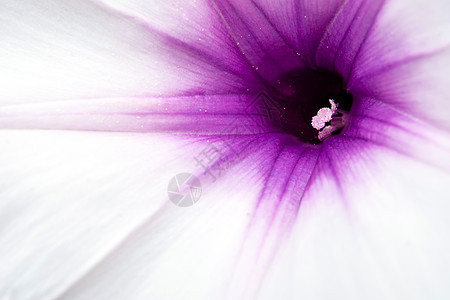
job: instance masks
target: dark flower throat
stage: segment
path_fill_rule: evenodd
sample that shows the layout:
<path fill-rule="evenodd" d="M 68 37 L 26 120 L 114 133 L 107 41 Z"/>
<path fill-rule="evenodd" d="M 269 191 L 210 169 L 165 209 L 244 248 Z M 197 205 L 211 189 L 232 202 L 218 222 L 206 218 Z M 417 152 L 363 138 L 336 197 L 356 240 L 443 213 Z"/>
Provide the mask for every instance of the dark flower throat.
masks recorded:
<path fill-rule="evenodd" d="M 312 118 L 317 115 L 318 111 L 322 108 L 330 108 L 330 100 L 332 99 L 337 105 L 338 111 L 335 116 L 338 118 L 350 111 L 353 101 L 352 95 L 347 92 L 342 77 L 334 73 L 324 70 L 294 69 L 280 77 L 275 83 L 275 91 L 269 92 L 269 95 L 276 105 L 280 110 L 279 118 L 273 118 L 273 125 L 285 133 L 293 135 L 297 137 L 304 142 L 314 144 L 320 144 L 323 140 L 319 139 L 319 131 L 312 126 Z M 333 120 L 326 122 L 324 126 L 329 126 L 328 131 L 331 131 L 331 125 L 333 125 Z M 331 135 L 339 134 L 342 130 L 342 127 L 337 130 L 334 130 Z"/>

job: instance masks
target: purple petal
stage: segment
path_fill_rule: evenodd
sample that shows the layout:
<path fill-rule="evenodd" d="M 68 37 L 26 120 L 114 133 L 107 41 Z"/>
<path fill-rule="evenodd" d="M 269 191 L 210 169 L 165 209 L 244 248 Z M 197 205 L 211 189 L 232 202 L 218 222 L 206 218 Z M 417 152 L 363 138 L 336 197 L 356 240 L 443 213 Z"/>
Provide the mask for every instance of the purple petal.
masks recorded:
<path fill-rule="evenodd" d="M 256 6 L 261 10 L 278 33 L 298 54 L 307 67 L 316 67 L 316 51 L 320 41 L 325 33 L 326 29 L 344 2 L 342 0 L 298 1 L 267 1 L 261 0 L 259 1 L 254 1 Z"/>
<path fill-rule="evenodd" d="M 373 26 L 376 23 L 378 14 L 382 8 L 384 0 L 367 1 L 361 0 L 356 1 L 349 1 L 345 3 L 339 12 L 334 18 L 327 28 L 326 32 L 323 37 L 317 50 L 316 58 L 318 66 L 337 71 L 344 78 L 348 77 L 353 67 L 355 59 L 359 54 L 361 47 L 365 42 L 367 38 L 370 34 Z"/>

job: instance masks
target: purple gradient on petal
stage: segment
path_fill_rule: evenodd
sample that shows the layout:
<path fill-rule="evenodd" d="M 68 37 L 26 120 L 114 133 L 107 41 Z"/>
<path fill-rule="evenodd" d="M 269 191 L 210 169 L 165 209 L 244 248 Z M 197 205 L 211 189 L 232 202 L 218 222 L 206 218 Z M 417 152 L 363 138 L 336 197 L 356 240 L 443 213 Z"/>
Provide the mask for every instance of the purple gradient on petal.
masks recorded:
<path fill-rule="evenodd" d="M 245 170 L 249 157 L 254 157 L 250 164 L 260 164 L 262 160 L 270 161 L 274 171 L 260 171 L 261 178 L 267 181 L 259 202 L 270 201 L 278 202 L 282 197 L 290 197 L 300 204 L 302 196 L 285 193 L 290 178 L 303 178 L 308 182 L 314 182 L 313 168 L 296 168 L 296 163 L 290 162 L 292 168 L 283 168 L 286 152 L 301 165 L 311 157 L 318 157 L 317 162 L 329 161 L 335 151 L 341 151 L 331 146 L 336 139 L 348 144 L 344 148 L 378 146 L 405 152 L 399 141 L 407 143 L 408 137 L 423 138 L 416 134 L 412 125 L 401 127 L 398 123 L 413 123 L 410 118 L 396 111 L 404 109 L 394 102 L 402 92 L 396 89 L 394 77 L 387 83 L 379 76 L 415 59 L 414 57 L 385 65 L 381 62 L 376 64 L 366 64 L 366 70 L 360 67 L 360 57 L 365 57 L 365 44 L 376 26 L 377 19 L 385 6 L 384 0 L 366 1 L 361 0 L 347 1 L 262 1 L 217 0 L 201 3 L 201 9 L 185 8 L 192 16 L 191 21 L 182 20 L 185 29 L 177 31 L 160 26 L 151 18 L 103 6 L 106 11 L 144 27 L 168 60 L 185 72 L 180 84 L 174 82 L 173 95 L 155 95 L 145 92 L 122 99 L 104 98 L 23 105 L 8 105 L 0 108 L 0 125 L 5 128 L 41 128 L 85 130 L 163 132 L 184 135 L 209 136 L 213 139 L 232 138 L 235 147 L 252 135 L 258 135 L 258 140 L 237 167 Z M 355 105 L 349 125 L 340 136 L 332 138 L 321 146 L 312 147 L 270 127 L 262 128 L 255 125 L 250 117 L 245 114 L 245 109 L 259 91 L 275 89 L 276 80 L 293 69 L 319 67 L 336 72 L 350 83 L 349 89 L 355 97 Z M 277 153 L 267 152 L 264 158 L 251 156 L 251 151 L 256 151 L 264 146 L 264 133 L 267 137 L 267 144 L 277 143 L 284 149 Z M 249 130 L 240 132 L 241 137 L 228 136 L 224 130 L 235 121 Z M 330 173 L 334 178 L 337 168 L 328 163 Z M 299 185 L 299 190 L 306 191 L 308 186 Z M 190 81 L 187 86 L 183 84 L 183 80 Z M 271 209 L 279 210 L 275 204 Z"/>
<path fill-rule="evenodd" d="M 201 15 L 194 9 L 190 9 L 191 21 L 180 20 L 181 32 L 158 26 L 153 19 L 105 8 L 115 14 L 145 27 L 169 63 L 181 70 L 180 82 L 173 82 L 173 92 L 169 95 L 154 95 L 149 91 L 140 91 L 126 99 L 106 98 L 27 105 L 12 105 L 0 107 L 0 127 L 5 128 L 40 128 L 115 131 L 164 132 L 190 138 L 192 143 L 201 146 L 214 142 L 219 146 L 232 166 L 229 171 L 252 176 L 263 187 L 255 204 L 255 208 L 248 227 L 249 237 L 258 228 L 254 238 L 259 246 L 255 261 L 262 257 L 266 266 L 295 221 L 305 195 L 320 178 L 325 178 L 337 187 L 336 201 L 345 201 L 347 191 L 356 181 L 355 165 L 362 161 L 367 161 L 366 151 L 376 149 L 411 156 L 434 165 L 436 161 L 421 153 L 414 152 L 412 145 L 434 142 L 420 130 L 427 127 L 412 116 L 407 98 L 409 69 L 404 67 L 433 55 L 433 51 L 401 59 L 378 60 L 372 57 L 373 62 L 364 62 L 372 49 L 365 45 L 377 27 L 377 21 L 386 6 L 384 0 L 318 1 L 263 1 L 218 0 L 202 3 Z M 259 92 L 277 90 L 276 82 L 291 70 L 310 68 L 315 71 L 319 68 L 335 72 L 342 77 L 354 100 L 347 125 L 341 133 L 326 140 L 321 145 L 310 145 L 287 133 L 270 126 L 262 127 L 244 111 Z M 229 128 L 236 124 L 245 129 L 236 132 Z M 216 162 L 210 169 L 219 167 Z"/>
<path fill-rule="evenodd" d="M 361 69 L 358 57 L 364 57 L 364 44 L 370 35 L 385 1 L 334 1 L 324 0 L 313 3 L 309 1 L 255 1 L 220 0 L 203 3 L 200 10 L 186 8 L 189 13 L 196 14 L 197 20 L 184 22 L 185 30 L 177 31 L 159 26 L 153 19 L 103 6 L 110 13 L 130 20 L 145 28 L 173 63 L 186 71 L 181 81 L 189 79 L 190 87 L 178 90 L 183 84 L 174 83 L 174 94 L 160 96 L 136 92 L 142 96 L 121 99 L 105 98 L 26 105 L 11 105 L 0 108 L 0 126 L 7 128 L 41 128 L 87 130 L 161 132 L 202 137 L 206 136 L 224 142 L 226 138 L 237 149 L 252 135 L 259 137 L 246 150 L 236 166 L 244 171 L 251 164 L 261 164 L 268 161 L 272 171 L 261 168 L 260 176 L 265 182 L 256 210 L 266 201 L 272 203 L 269 210 L 278 211 L 280 199 L 289 198 L 298 206 L 309 184 L 314 181 L 314 174 L 325 170 L 328 164 L 328 173 L 337 180 L 334 152 L 342 149 L 333 147 L 338 138 L 346 148 L 361 149 L 372 146 L 385 147 L 395 151 L 406 151 L 399 141 L 405 142 L 411 136 L 421 139 L 410 124 L 402 127 L 397 124 L 413 122 L 410 118 L 398 112 L 396 104 L 388 102 L 398 94 L 394 86 L 387 95 L 384 86 L 385 81 L 375 78 L 386 69 L 391 70 L 404 63 L 409 63 L 415 57 L 392 64 L 366 64 L 367 69 Z M 351 83 L 349 90 L 356 96 L 350 124 L 339 137 L 334 137 L 319 147 L 312 147 L 270 127 L 260 128 L 245 113 L 245 109 L 260 90 L 276 90 L 276 80 L 293 69 L 319 67 L 336 72 Z M 281 148 L 279 152 L 266 151 L 264 157 L 251 155 L 266 144 L 277 144 Z M 226 127 L 237 122 L 247 129 L 227 137 Z M 302 183 L 297 185 L 300 195 L 288 191 L 292 178 L 302 178 Z M 315 157 L 320 168 L 302 167 L 311 157 Z M 282 164 L 288 164 L 293 167 L 285 168 Z"/>

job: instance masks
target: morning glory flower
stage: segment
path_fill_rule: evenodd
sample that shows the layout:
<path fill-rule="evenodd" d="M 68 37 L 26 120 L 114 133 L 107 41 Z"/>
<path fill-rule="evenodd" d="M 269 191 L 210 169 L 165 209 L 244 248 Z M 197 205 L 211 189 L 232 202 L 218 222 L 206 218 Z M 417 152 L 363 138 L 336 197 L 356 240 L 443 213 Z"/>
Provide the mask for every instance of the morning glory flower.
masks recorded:
<path fill-rule="evenodd" d="M 0 231 L 0 299 L 444 299 L 450 296 L 450 244 L 448 239 L 450 120 L 449 116 L 450 2 L 442 0 L 272 0 L 198 0 L 194 1 L 140 0 L 3 0 L 0 4 Z M 179 173 L 190 173 L 201 182 L 201 196 L 193 206 L 182 208 L 170 202 L 167 185 Z"/>

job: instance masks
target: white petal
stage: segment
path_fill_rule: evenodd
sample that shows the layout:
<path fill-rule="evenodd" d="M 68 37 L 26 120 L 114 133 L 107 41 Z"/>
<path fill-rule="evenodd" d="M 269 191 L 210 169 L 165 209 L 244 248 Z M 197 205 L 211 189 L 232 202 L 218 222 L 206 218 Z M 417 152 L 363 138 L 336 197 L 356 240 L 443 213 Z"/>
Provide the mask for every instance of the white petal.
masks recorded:
<path fill-rule="evenodd" d="M 1 220 L 0 243 L 0 292 L 1 298 L 22 299 L 52 299 L 73 284 L 88 272 L 134 231 L 147 222 L 153 224 L 152 220 L 164 212 L 168 217 L 175 212 L 180 217 L 199 213 L 195 208 L 189 212 L 174 205 L 167 198 L 167 184 L 174 174 L 194 170 L 195 163 L 191 146 L 180 137 L 176 139 L 159 135 L 120 133 L 97 133 L 93 132 L 2 130 L 0 134 L 2 153 L 0 157 L 0 206 Z M 130 280 L 137 280 L 137 273 L 129 274 Z M 150 238 L 158 244 L 156 234 Z"/>
<path fill-rule="evenodd" d="M 208 142 L 204 137 L 198 139 L 149 134 L 22 130 L 2 130 L 0 134 L 0 143 L 4 145 L 0 159 L 1 222 L 0 241 L 4 246 L 0 248 L 0 296 L 16 299 L 41 299 L 61 297 L 65 299 L 188 299 L 217 297 L 217 291 L 226 291 L 231 278 L 236 275 L 236 264 L 241 254 L 243 242 L 248 238 L 247 232 L 257 200 L 265 182 L 258 173 L 260 166 L 249 162 L 246 169 L 225 171 L 214 183 L 198 166 L 194 158 Z M 173 176 L 184 171 L 197 174 L 204 184 L 201 198 L 194 206 L 187 208 L 177 207 L 167 199 L 167 184 Z M 250 271 L 254 258 L 240 265 L 243 272 Z M 239 283 L 237 293 L 242 294 L 248 286 Z M 252 253 L 259 250 L 252 242 L 249 248 Z M 266 227 L 261 227 L 256 231 L 264 231 Z"/>

